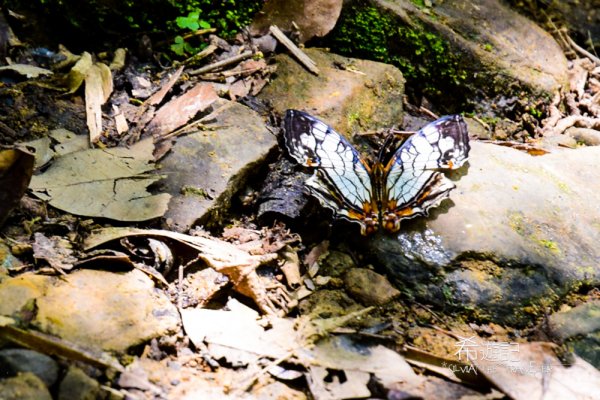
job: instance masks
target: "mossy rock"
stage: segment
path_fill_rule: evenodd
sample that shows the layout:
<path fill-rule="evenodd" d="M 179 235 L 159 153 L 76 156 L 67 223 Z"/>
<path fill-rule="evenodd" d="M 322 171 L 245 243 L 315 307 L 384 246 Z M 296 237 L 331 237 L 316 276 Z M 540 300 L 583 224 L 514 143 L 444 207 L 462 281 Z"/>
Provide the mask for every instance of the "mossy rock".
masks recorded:
<path fill-rule="evenodd" d="M 425 94 L 436 104 L 440 104 L 450 111 L 456 111 L 464 107 L 468 99 L 520 96 L 548 97 L 561 87 L 568 87 L 567 64 L 563 52 L 551 36 L 529 20 L 495 0 L 438 2 L 432 7 L 425 7 L 421 1 L 395 0 L 354 0 L 346 5 L 335 29 L 329 36 L 326 43 L 338 52 L 385 62 L 398 66 L 418 95 Z"/>

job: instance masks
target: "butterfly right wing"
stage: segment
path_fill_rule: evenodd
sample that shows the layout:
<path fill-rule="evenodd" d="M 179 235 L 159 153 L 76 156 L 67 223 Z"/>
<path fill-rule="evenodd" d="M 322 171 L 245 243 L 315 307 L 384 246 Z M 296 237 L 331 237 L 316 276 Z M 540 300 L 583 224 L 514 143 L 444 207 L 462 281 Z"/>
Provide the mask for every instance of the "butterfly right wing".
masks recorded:
<path fill-rule="evenodd" d="M 367 234 L 377 229 L 378 219 L 378 211 L 373 209 L 373 189 L 368 167 L 362 159 L 356 149 L 343 137 L 326 124 L 306 113 L 295 110 L 287 110 L 285 118 L 284 142 L 289 153 L 298 163 L 307 167 L 315 168 L 315 173 L 307 181 L 310 193 L 320 201 L 322 205 L 333 210 L 336 215 L 361 225 L 361 233 Z"/>
<path fill-rule="evenodd" d="M 466 123 L 460 115 L 454 115 L 441 118 L 427 125 L 403 143 L 387 163 L 386 168 L 385 190 L 386 194 L 385 199 L 386 204 L 383 211 L 383 226 L 390 231 L 395 231 L 399 229 L 400 220 L 428 214 L 428 209 L 439 204 L 442 200 L 448 197 L 450 191 L 455 187 L 454 183 L 444 176 L 441 170 L 459 168 L 467 161 L 470 148 Z"/>

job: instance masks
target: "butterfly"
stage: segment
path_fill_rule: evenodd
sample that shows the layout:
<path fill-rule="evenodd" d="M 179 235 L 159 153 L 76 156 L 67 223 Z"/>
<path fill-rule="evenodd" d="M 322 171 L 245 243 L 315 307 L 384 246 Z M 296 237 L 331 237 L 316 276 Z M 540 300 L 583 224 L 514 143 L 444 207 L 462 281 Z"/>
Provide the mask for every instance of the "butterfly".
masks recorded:
<path fill-rule="evenodd" d="M 324 206 L 332 210 L 336 216 L 359 224 L 363 235 L 371 234 L 381 227 L 391 233 L 399 230 L 401 220 L 428 214 L 428 209 L 439 204 L 455 186 L 440 170 L 460 168 L 467 160 L 470 147 L 466 123 L 460 115 L 446 116 L 430 123 L 404 141 L 391 155 L 381 151 L 375 162 L 369 164 L 346 139 L 325 123 L 307 113 L 296 110 L 287 110 L 284 121 L 284 143 L 290 156 L 303 166 L 314 168 L 314 173 L 306 182 L 309 192 Z"/>

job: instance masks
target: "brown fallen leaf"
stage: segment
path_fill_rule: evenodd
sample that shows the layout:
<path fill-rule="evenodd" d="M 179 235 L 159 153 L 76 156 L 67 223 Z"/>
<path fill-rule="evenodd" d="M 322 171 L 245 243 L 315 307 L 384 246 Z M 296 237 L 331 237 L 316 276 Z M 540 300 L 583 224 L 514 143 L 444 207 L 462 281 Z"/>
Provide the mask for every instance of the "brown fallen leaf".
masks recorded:
<path fill-rule="evenodd" d="M 261 359 L 266 358 L 273 360 L 252 376 L 237 384 L 234 390 L 238 393 L 244 392 L 262 373 L 281 372 L 274 367 L 284 361 L 308 370 L 307 377 L 310 388 L 315 398 L 331 399 L 367 397 L 371 394 L 366 385 L 372 375 L 386 386 L 396 382 L 415 381 L 419 379 L 401 355 L 381 345 L 372 346 L 356 342 L 349 336 L 328 337 L 329 333 L 372 310 L 368 308 L 344 317 L 318 320 L 269 317 L 270 329 L 265 329 L 258 319 L 258 313 L 239 303 L 231 300 L 226 306 L 232 311 L 201 309 L 186 309 L 181 312 L 184 329 L 192 342 L 198 346 L 206 343 L 211 356 L 215 359 L 223 358 L 235 366 L 248 366 L 248 370 Z M 344 384 L 328 376 L 330 371 L 339 371 L 354 382 Z"/>
<path fill-rule="evenodd" d="M 25 149 L 17 148 L 10 148 L 6 149 L 0 149 L 0 189 L 0 219 L 0 225 L 1 227 L 12 209 L 18 205 L 21 198 L 24 194 L 30 181 L 33 171 L 35 159 L 34 155 Z"/>
<path fill-rule="evenodd" d="M 160 108 L 145 129 L 146 132 L 157 138 L 164 136 L 187 123 L 190 119 L 194 118 L 198 113 L 207 109 L 212 103 L 218 99 L 218 96 L 212 85 L 208 83 L 201 82 L 179 97 L 172 100 Z"/>
<path fill-rule="evenodd" d="M 166 212 L 170 198 L 168 194 L 151 195 L 146 188 L 163 177 L 149 173 L 154 169 L 152 152 L 154 147 L 151 138 L 139 142 L 129 148 L 91 149 L 69 153 L 59 158 L 43 173 L 32 178 L 30 188 L 35 196 L 50 203 L 54 207 L 77 215 L 108 218 L 123 221 L 142 221 L 160 217 Z"/>

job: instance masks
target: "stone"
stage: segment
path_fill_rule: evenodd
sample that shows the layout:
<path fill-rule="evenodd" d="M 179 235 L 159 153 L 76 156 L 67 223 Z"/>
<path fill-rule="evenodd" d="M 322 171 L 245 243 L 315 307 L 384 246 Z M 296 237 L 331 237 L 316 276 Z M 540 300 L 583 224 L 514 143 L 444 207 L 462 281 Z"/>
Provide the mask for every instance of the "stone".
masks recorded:
<path fill-rule="evenodd" d="M 407 78 L 409 77 L 430 96 L 435 96 L 435 100 L 450 109 L 455 108 L 457 101 L 471 101 L 475 98 L 492 98 L 530 95 L 534 98 L 547 98 L 561 88 L 568 87 L 567 61 L 562 50 L 551 35 L 530 20 L 511 9 L 500 0 L 477 0 L 435 1 L 428 5 L 410 0 L 372 0 L 350 2 L 342 11 L 338 25 L 333 33 L 332 45 L 338 45 L 346 51 L 365 52 L 370 56 L 400 65 Z M 363 40 L 358 40 L 361 34 L 367 35 Z"/>
<path fill-rule="evenodd" d="M 600 300 L 595 300 L 577 306 L 565 311 L 559 311 L 549 316 L 548 321 L 548 327 L 550 334 L 558 339 L 563 340 L 577 336 L 600 331 Z"/>
<path fill-rule="evenodd" d="M 392 286 L 386 277 L 366 268 L 352 268 L 345 274 L 344 279 L 346 290 L 350 293 L 352 297 L 357 299 L 365 305 L 375 305 L 380 306 L 399 296 L 400 292 Z"/>
<path fill-rule="evenodd" d="M 418 297 L 439 305 L 452 305 L 477 310 L 480 316 L 508 323 L 523 323 L 532 318 L 521 307 L 532 304 L 550 305 L 581 285 L 599 285 L 600 278 L 600 209 L 594 200 L 600 190 L 597 161 L 600 156 L 600 147 L 584 147 L 573 150 L 556 148 L 553 153 L 538 157 L 510 148 L 473 141 L 468 166 L 449 175 L 458 186 L 443 203 L 427 217 L 404 222 L 399 233 L 393 236 L 383 234 L 359 241 L 376 265 L 382 266 L 396 282 Z"/>
<path fill-rule="evenodd" d="M 276 59 L 278 67 L 276 78 L 264 88 L 258 97 L 271 103 L 276 111 L 283 114 L 287 109 L 298 109 L 306 111 L 321 119 L 342 134 L 371 131 L 399 124 L 402 120 L 403 110 L 404 78 L 397 68 L 387 64 L 343 57 L 320 49 L 305 49 L 306 54 L 316 63 L 320 73 L 318 77 L 307 72 L 296 60 L 285 54 L 278 55 Z"/>
<path fill-rule="evenodd" d="M 44 382 L 45 386 L 50 387 L 55 383 L 58 378 L 58 374 L 59 370 L 58 365 L 52 358 L 48 356 L 29 349 L 12 348 L 10 349 L 4 349 L 0 350 L 0 376 L 14 376 L 21 372 L 31 372 Z"/>
<path fill-rule="evenodd" d="M 255 17 L 250 27 L 250 31 L 253 35 L 266 34 L 272 24 L 285 31 L 298 31 L 298 39 L 301 44 L 314 37 L 322 37 L 333 29 L 342 9 L 343 0 L 306 0 L 290 2 L 285 0 L 269 0 L 264 4 L 263 8 Z"/>
<path fill-rule="evenodd" d="M 34 307 L 33 301 L 45 294 L 47 289 L 53 281 L 53 278 L 32 273 L 25 273 L 15 277 L 3 279 L 0 283 L 0 315 L 11 316 L 21 312 L 34 312 Z"/>
<path fill-rule="evenodd" d="M 547 324 L 547 333 L 554 339 L 562 343 L 566 342 L 569 349 L 573 351 L 579 356 L 592 364 L 595 368 L 600 368 L 600 300 L 591 300 L 567 310 L 562 310 L 554 313 L 548 317 Z"/>
<path fill-rule="evenodd" d="M 168 228 L 181 232 L 187 231 L 195 224 L 218 223 L 220 213 L 229 210 L 233 195 L 240 191 L 248 179 L 255 175 L 277 143 L 275 136 L 269 131 L 260 115 L 242 104 L 221 99 L 214 103 L 215 117 L 208 125 L 209 129 L 191 133 L 178 139 L 171 151 L 161 162 L 161 173 L 168 176 L 163 182 L 165 188 L 172 196 L 166 216 Z"/>
<path fill-rule="evenodd" d="M 141 271 L 135 270 L 125 273 L 116 273 L 97 270 L 79 270 L 60 278 L 39 276 L 26 274 L 3 281 L 0 287 L 2 314 L 11 315 L 22 307 L 21 303 L 28 299 L 24 298 L 17 302 L 12 301 L 13 311 L 6 307 L 4 299 L 22 291 L 29 299 L 36 299 L 37 313 L 32 322 L 38 329 L 92 350 L 121 351 L 176 330 L 179 325 L 179 316 L 177 310 L 165 294 L 155 289 L 153 281 Z"/>
<path fill-rule="evenodd" d="M 58 394 L 58 400 L 94 400 L 100 397 L 100 384 L 95 380 L 86 375 L 81 369 L 72 366 L 68 369 L 67 373 L 60 384 Z"/>
<path fill-rule="evenodd" d="M 43 381 L 34 374 L 29 372 L 25 372 L 19 374 L 15 377 L 0 380 L 0 398 L 3 400 L 52 400 L 52 396 L 50 394 Z"/>

